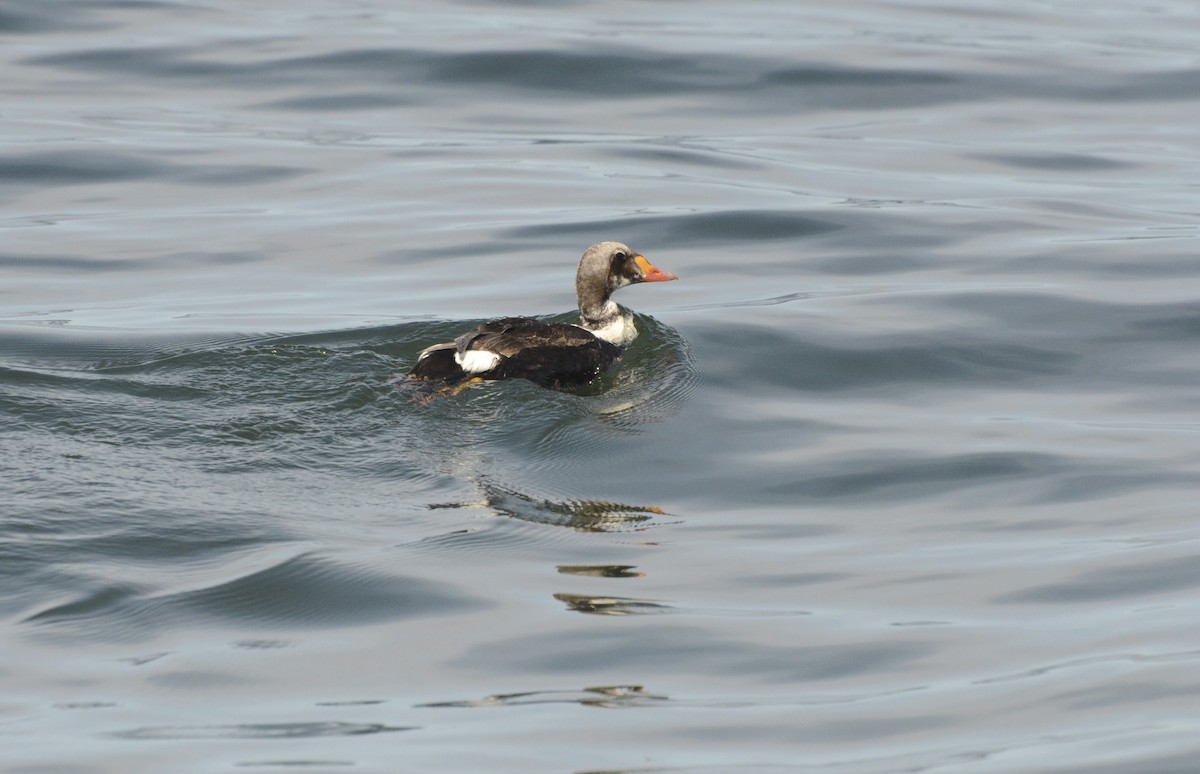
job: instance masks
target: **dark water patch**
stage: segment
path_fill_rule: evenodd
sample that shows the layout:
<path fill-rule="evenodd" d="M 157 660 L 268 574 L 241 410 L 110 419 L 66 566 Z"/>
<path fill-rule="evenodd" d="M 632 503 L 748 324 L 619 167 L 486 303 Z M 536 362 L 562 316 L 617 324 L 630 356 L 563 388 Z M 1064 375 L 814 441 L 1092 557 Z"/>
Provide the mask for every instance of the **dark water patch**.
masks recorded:
<path fill-rule="evenodd" d="M 166 177 L 170 165 L 137 155 L 95 150 L 64 150 L 56 152 L 41 152 L 0 157 L 0 184 L 10 185 L 19 184 L 43 188 L 48 186 L 111 182 L 137 179 Z"/>
<path fill-rule="evenodd" d="M 135 740 L 289 739 L 310 739 L 328 737 L 357 736 L 413 730 L 414 726 L 396 726 L 329 721 L 308 722 L 180 726 L 150 726 L 112 733 L 113 737 Z"/>
<path fill-rule="evenodd" d="M 1067 530 L 1077 526 L 1075 522 L 1067 519 L 1027 519 L 1015 521 L 966 521 L 958 523 L 959 529 L 976 530 L 984 532 L 1013 532 L 1017 533 L 1028 532 L 1043 532 Z"/>
<path fill-rule="evenodd" d="M 63 149 L 61 150 L 0 157 L 0 186 L 18 186 L 42 189 L 54 186 L 96 184 L 148 179 L 161 180 L 184 185 L 221 186 L 263 184 L 280 181 L 310 172 L 307 168 L 260 165 L 204 164 L 185 164 L 155 160 L 146 156 L 108 151 Z"/>
<path fill-rule="evenodd" d="M 438 533 L 407 541 L 403 545 L 404 550 L 414 552 L 424 558 L 435 560 L 454 561 L 473 556 L 493 557 L 506 552 L 523 553 L 531 549 L 538 551 L 552 550 L 556 546 L 572 543 L 574 535 L 560 530 L 550 532 L 527 522 L 496 519 L 480 520 L 467 517 L 463 519 L 456 519 L 451 522 L 455 527 L 465 523 L 471 525 L 465 528 L 450 528 Z"/>
<path fill-rule="evenodd" d="M 145 678 L 146 682 L 157 687 L 173 690 L 185 691 L 230 689 L 236 687 L 244 687 L 254 681 L 246 677 L 229 672 L 195 669 L 160 671 Z"/>
<path fill-rule="evenodd" d="M 119 706 L 116 702 L 96 701 L 91 701 L 89 702 L 64 702 L 53 705 L 54 709 L 67 710 L 84 710 L 105 709 Z"/>
<path fill-rule="evenodd" d="M 999 596 L 994 601 L 1001 604 L 1070 604 L 1093 603 L 1172 592 L 1200 587 L 1200 556 L 1187 556 L 1167 560 L 1157 559 L 1138 564 L 1090 570 L 1079 574 L 1072 580 L 1032 587 Z"/>
<path fill-rule="evenodd" d="M 703 310 L 769 306 L 775 306 L 813 298 L 815 294 L 811 292 L 792 292 L 784 294 L 760 298 L 742 299 L 731 301 L 699 304 L 694 306 L 680 307 L 685 311 Z"/>
<path fill-rule="evenodd" d="M 319 769 L 330 767 L 357 767 L 357 762 L 353 760 L 343 760 L 319 758 L 298 758 L 291 759 L 253 760 L 241 761 L 236 764 L 239 768 L 263 768 L 292 767 L 296 768 L 311 767 Z"/>
<path fill-rule="evenodd" d="M 969 157 L 1020 169 L 1075 172 L 1104 171 L 1133 168 L 1140 166 L 1136 164 L 1093 155 L 1065 153 L 1046 153 L 1044 154 L 976 154 Z"/>
<path fill-rule="evenodd" d="M 935 299 L 935 303 L 987 318 L 991 327 L 1012 333 L 1034 331 L 1047 335 L 1091 331 L 1095 336 L 1114 337 L 1128 330 L 1149 325 L 1154 332 L 1182 327 L 1183 333 L 1191 335 L 1193 322 L 1200 314 L 1200 305 L 1195 302 L 1174 303 L 1168 302 L 1145 303 L 1096 301 L 1051 292 L 1015 292 L 997 290 L 988 292 L 945 296 Z"/>
<path fill-rule="evenodd" d="M 1187 470 L 1172 470 L 1150 464 L 1138 464 L 1131 460 L 1105 461 L 1028 451 L 981 452 L 943 455 L 910 452 L 873 452 L 824 458 L 816 463 L 766 466 L 740 472 L 762 491 L 761 501 L 785 505 L 845 503 L 859 506 L 915 500 L 940 501 L 955 493 L 986 492 L 993 503 L 1040 504 L 1098 501 L 1125 493 L 1188 489 L 1191 476 Z"/>
<path fill-rule="evenodd" d="M 925 270 L 940 262 L 937 258 L 899 251 L 890 251 L 885 253 L 867 254 L 851 254 L 810 261 L 812 267 L 831 274 L 845 275 L 882 276 L 892 274 L 899 274 Z"/>
<path fill-rule="evenodd" d="M 16 388 L 11 407 L 33 421 L 51 424 L 76 436 L 118 431 L 121 443 L 161 444 L 170 441 L 177 445 L 214 441 L 220 437 L 245 441 L 260 441 L 291 434 L 320 436 L 331 431 L 348 443 L 366 427 L 353 421 L 359 417 L 376 427 L 388 421 L 386 415 L 361 416 L 361 410 L 396 391 L 387 381 L 396 368 L 392 359 L 360 346 L 337 351 L 320 346 L 306 346 L 270 338 L 213 347 L 113 347 L 87 370 L 69 369 L 46 370 L 44 353 L 40 370 L 6 368 L 0 379 Z M 323 422 L 320 417 L 343 412 L 354 418 L 332 425 Z M 170 402 L 180 404 L 169 413 L 157 412 L 155 407 Z M 86 339 L 76 355 L 89 351 Z M 45 337 L 31 337 L 31 341 L 46 342 Z M 67 335 L 68 349 L 77 346 Z M 106 351 L 98 341 L 94 351 Z"/>
<path fill-rule="evenodd" d="M 736 579 L 737 585 L 753 588 L 769 588 L 773 589 L 834 583 L 851 579 L 853 575 L 846 573 L 833 572 L 809 573 L 800 572 L 796 573 L 756 574 L 743 576 Z"/>
<path fill-rule="evenodd" d="M 696 90 L 709 91 L 721 84 L 727 87 L 740 78 L 726 67 L 710 58 L 671 56 L 636 50 L 609 50 L 602 52 L 525 51 L 475 52 L 441 57 L 432 63 L 430 74 L 435 81 L 455 85 L 503 85 L 515 89 L 554 93 L 573 100 L 585 95 L 594 98 L 640 96 Z"/>
<path fill-rule="evenodd" d="M 473 647 L 455 663 L 477 670 L 500 671 L 511 674 L 567 674 L 610 673 L 615 669 L 624 674 L 635 673 L 658 675 L 739 675 L 762 682 L 787 681 L 820 681 L 893 671 L 933 654 L 938 649 L 930 643 L 916 640 L 869 641 L 830 646 L 808 646 L 780 647 L 716 636 L 709 630 L 666 624 L 639 617 L 636 628 L 570 630 L 553 631 L 490 642 L 486 647 Z"/>
<path fill-rule="evenodd" d="M 136 599 L 143 590 L 135 586 L 126 584 L 109 584 L 86 592 L 70 602 L 58 604 L 27 617 L 21 622 L 36 624 L 52 623 L 65 620 L 93 618 L 117 607 L 123 606 L 131 600 Z"/>
<path fill-rule="evenodd" d="M 1048 480 L 1040 498 L 1043 503 L 1066 503 L 1092 500 L 1096 501 L 1130 492 L 1160 493 L 1170 498 L 1169 492 L 1185 492 L 1191 489 L 1194 475 L 1185 470 L 1174 470 L 1154 465 L 1144 465 L 1134 461 L 1121 461 L 1123 463 L 1095 464 L 1069 471 L 1055 479 Z"/>
<path fill-rule="evenodd" d="M 149 398 L 155 401 L 182 401 L 199 399 L 209 394 L 207 390 L 184 384 L 172 385 L 111 376 L 103 376 L 88 372 L 54 371 L 42 371 L 26 368 L 8 368 L 0 366 L 0 383 L 12 389 L 31 394 L 21 396 L 30 402 L 39 401 L 42 406 L 48 408 L 54 400 L 40 400 L 34 393 L 39 393 L 45 397 L 46 390 L 68 393 L 59 397 L 68 400 L 77 400 L 90 395 L 124 396 L 134 398 Z"/>
<path fill-rule="evenodd" d="M 389 576 L 305 556 L 295 558 L 265 570 L 205 589 L 175 595 L 174 602 L 189 610 L 226 620 L 241 619 L 275 625 L 324 626 L 334 621 L 355 622 L 447 613 L 478 609 L 478 601 L 428 580 Z"/>
<path fill-rule="evenodd" d="M 122 47 L 118 48 L 99 48 L 35 56 L 21 61 L 22 64 L 53 67 L 98 74 L 139 76 L 155 79 L 205 79 L 220 83 L 226 87 L 251 84 L 264 85 L 269 81 L 265 77 L 273 68 L 258 64 L 237 64 L 195 59 L 188 50 L 178 47 Z"/>
<path fill-rule="evenodd" d="M 749 170 L 758 169 L 765 165 L 745 158 L 741 158 L 713 149 L 695 149 L 653 144 L 642 144 L 633 146 L 616 146 L 607 150 L 606 155 L 616 159 L 625 159 L 637 162 L 645 162 L 656 166 L 663 165 L 685 167 L 739 170 Z"/>
<path fill-rule="evenodd" d="M 1027 76 L 989 72 L 942 72 L 927 70 L 865 68 L 821 64 L 790 65 L 780 68 L 768 60 L 745 66 L 760 73 L 754 86 L 745 90 L 757 96 L 773 98 L 772 110 L 778 111 L 783 106 L 795 109 L 890 110 L 968 102 L 1022 99 L 1092 102 L 1135 102 L 1194 98 L 1197 75 L 1196 70 L 1174 70 L 1132 74 L 1097 70 L 1086 71 L 1059 67 L 1053 73 L 1035 72 Z"/>
<path fill-rule="evenodd" d="M 185 625 L 219 624 L 226 628 L 324 628 L 337 625 L 356 625 L 375 621 L 466 612 L 479 609 L 484 602 L 428 579 L 387 575 L 308 555 L 293 557 L 271 567 L 216 584 L 176 593 L 99 580 L 79 598 L 49 607 L 25 618 L 23 622 L 47 629 L 47 633 L 95 640 L 126 640 Z"/>
<path fill-rule="evenodd" d="M 944 495 L 948 490 L 994 482 L 1043 478 L 1060 472 L 1062 464 L 1048 455 L 1012 452 L 949 455 L 913 460 L 911 454 L 899 455 L 893 458 L 872 460 L 868 457 L 826 463 L 814 470 L 814 466 L 796 471 L 796 481 L 768 487 L 766 491 L 777 501 L 807 501 L 848 498 L 857 499 L 886 499 L 891 500 Z"/>
<path fill-rule="evenodd" d="M 47 315 L 34 314 L 20 320 L 5 320 L 0 326 L 0 356 L 11 365 L 71 373 L 101 371 L 108 365 L 152 363 L 169 360 L 181 354 L 214 350 L 241 345 L 264 338 L 262 334 L 196 332 L 170 333 L 155 330 L 48 325 L 39 324 Z"/>
<path fill-rule="evenodd" d="M 1077 99 L 1104 102 L 1138 102 L 1153 101 L 1194 100 L 1196 95 L 1196 85 L 1200 80 L 1200 69 L 1190 68 L 1143 73 L 1111 75 L 1096 83 L 1094 78 L 1079 77 L 1085 85 L 1081 88 L 1070 90 Z"/>
<path fill-rule="evenodd" d="M 347 700 L 321 701 L 315 703 L 316 706 L 327 707 L 338 707 L 373 706 L 385 704 L 388 702 L 382 699 L 351 699 Z"/>
<path fill-rule="evenodd" d="M 219 81 L 223 87 L 260 88 L 267 85 L 310 84 L 314 80 L 402 85 L 506 86 L 512 89 L 556 94 L 573 99 L 585 95 L 605 97 L 712 89 L 714 82 L 729 79 L 707 60 L 635 50 L 592 52 L 539 51 L 481 51 L 450 53 L 416 49 L 353 49 L 312 56 L 269 59 L 253 62 L 225 62 L 204 49 L 145 47 L 141 48 L 103 48 L 38 56 L 23 60 L 24 64 L 158 79 Z"/>
<path fill-rule="evenodd" d="M 1018 99 L 1131 102 L 1193 98 L 1197 70 L 1185 69 L 1132 74 L 1057 67 L 1054 72 L 1022 75 L 837 65 L 703 51 L 685 54 L 635 47 L 601 47 L 585 44 L 570 50 L 545 49 L 450 51 L 423 49 L 359 48 L 307 56 L 227 62 L 209 48 L 155 47 L 129 48 L 110 47 L 34 56 L 19 63 L 154 80 L 190 81 L 203 86 L 260 90 L 266 87 L 300 86 L 318 91 L 305 97 L 318 100 L 345 90 L 345 83 L 401 89 L 408 99 L 423 89 L 429 100 L 443 100 L 445 91 L 454 90 L 529 98 L 538 95 L 556 100 L 646 98 L 687 94 L 699 98 L 691 109 L 707 108 L 718 95 L 729 107 L 773 113 L 813 110 L 887 110 L 989 100 Z"/>
<path fill-rule="evenodd" d="M 1137 754 L 1132 752 L 1121 756 L 1124 760 L 1113 762 L 1096 762 L 1081 766 L 1072 765 L 1047 767 L 1043 769 L 1044 774 L 1193 774 L 1196 770 L 1196 753 L 1194 750 L 1182 754 L 1174 755 Z"/>
<path fill-rule="evenodd" d="M 1172 309 L 1161 304 L 1142 307 L 1141 319 L 1130 319 L 1125 325 L 1130 332 L 1127 337 L 1133 341 L 1144 339 L 1182 343 L 1193 343 L 1200 339 L 1200 304 L 1189 303 L 1177 305 Z"/>
<path fill-rule="evenodd" d="M 1121 303 L 1094 301 L 1047 293 L 993 293 L 943 298 L 939 303 L 976 315 L 988 321 L 990 327 L 1011 339 L 1042 340 L 1073 353 L 1071 370 L 1078 378 L 1072 380 L 1077 390 L 1116 384 L 1138 385 L 1140 391 L 1149 385 L 1156 390 L 1185 386 L 1194 380 L 1200 368 L 1181 361 L 1173 354 L 1179 345 L 1194 344 L 1200 336 L 1200 307 L 1196 302 L 1156 303 Z"/>
<path fill-rule="evenodd" d="M 112 9 L 171 9 L 173 13 L 188 13 L 190 7 L 172 3 L 128 0 L 86 0 L 78 1 L 56 0 L 42 0 L 36 3 L 24 3 L 18 2 L 7 2 L 0 9 L 0 34 L 40 34 L 83 30 L 98 31 L 110 29 L 118 25 L 103 20 L 103 12 Z"/>
<path fill-rule="evenodd" d="M 534 247 L 560 249 L 564 241 L 586 244 L 604 238 L 617 238 L 644 252 L 651 258 L 666 251 L 689 250 L 696 254 L 675 267 L 686 280 L 699 268 L 769 277 L 792 273 L 798 265 L 838 273 L 859 274 L 868 265 L 877 267 L 882 273 L 901 272 L 942 264 L 946 260 L 937 253 L 981 234 L 1004 233 L 1013 223 L 979 219 L 960 229 L 948 229 L 934 218 L 904 216 L 863 208 L 824 209 L 820 210 L 755 209 L 637 215 L 628 217 L 550 223 L 506 229 L 496 240 L 436 251 L 437 258 L 459 258 L 464 255 L 492 255 Z M 782 260 L 775 246 L 781 243 L 795 244 L 794 252 Z M 737 251 L 731 254 L 720 249 L 731 246 Z"/>
<path fill-rule="evenodd" d="M 102 258 L 90 256 L 54 254 L 22 254 L 0 253 L 0 269 L 70 274 L 76 276 L 81 272 L 148 272 L 203 268 L 214 268 L 240 265 L 264 260 L 264 255 L 245 252 L 216 252 L 188 251 L 136 258 Z"/>
<path fill-rule="evenodd" d="M 27 537 L 31 556 L 54 553 L 56 559 L 66 567 L 74 563 L 84 566 L 98 557 L 120 561 L 170 564 L 177 563 L 218 562 L 224 557 L 286 541 L 286 531 L 268 529 L 245 518 L 211 515 L 208 519 L 183 526 L 167 521 L 156 522 L 153 518 L 128 518 L 99 533 L 65 537 L 57 530 L 40 530 L 41 542 Z"/>
<path fill-rule="evenodd" d="M 799 108 L 879 110 L 906 107 L 927 106 L 946 102 L 972 99 L 972 89 L 978 85 L 970 75 L 919 70 L 864 68 L 819 64 L 808 64 L 775 68 L 764 62 L 763 72 L 753 89 L 781 100 L 779 107 Z"/>
<path fill-rule="evenodd" d="M 189 166 L 174 164 L 169 173 L 172 181 L 188 185 L 225 187 L 230 186 L 263 185 L 311 173 L 312 169 L 301 167 L 289 167 L 265 165 L 193 165 Z"/>
<path fill-rule="evenodd" d="M 869 336 L 870 344 L 829 345 L 804 340 L 797 334 L 772 328 L 726 322 L 718 328 L 703 328 L 693 333 L 694 344 L 705 363 L 705 372 L 722 381 L 735 382 L 752 367 L 757 381 L 797 391 L 820 392 L 873 389 L 883 386 L 910 383 L 944 386 L 996 385 L 1015 384 L 1034 378 L 1062 376 L 1074 372 L 1079 356 L 1067 350 L 985 340 L 969 341 L 962 331 L 938 336 L 921 333 L 908 338 L 897 334 Z M 756 364 L 771 364 L 767 369 Z"/>
<path fill-rule="evenodd" d="M 1135 260 L 1109 260 L 1098 262 L 1093 260 L 1063 261 L 1084 276 L 1132 278 L 1139 280 L 1150 278 L 1191 278 L 1195 272 L 1194 259 L 1190 256 L 1183 256 L 1173 253 L 1154 255 L 1143 254 Z"/>
<path fill-rule="evenodd" d="M 649 216 L 612 219 L 601 222 L 591 221 L 518 227 L 506 231 L 505 238 L 539 240 L 573 238 L 584 243 L 599 233 L 620 234 L 632 244 L 669 244 L 673 249 L 700 245 L 711 246 L 715 244 L 785 240 L 816 236 L 845 228 L 842 224 L 823 217 L 818 218 L 795 211 L 779 210 L 747 210 L 743 211 L 719 211 L 681 215 Z"/>
<path fill-rule="evenodd" d="M 276 100 L 255 105 L 259 108 L 285 110 L 304 112 L 331 112 L 335 113 L 397 108 L 414 105 L 417 101 L 402 95 L 383 91 L 342 94 L 317 95 Z"/>
<path fill-rule="evenodd" d="M 683 735 L 691 739 L 719 739 L 728 744 L 768 746 L 767 742 L 794 744 L 803 742 L 811 744 L 850 743 L 865 744 L 907 734 L 929 733 L 935 730 L 945 730 L 953 726 L 953 717 L 944 715 L 920 715 L 901 717 L 881 715 L 842 720 L 815 720 L 811 722 L 791 724 L 748 724 L 733 728 L 697 723 L 686 730 Z M 858 771 L 899 772 L 921 770 L 901 763 L 901 767 L 884 769 L 862 768 Z M 841 766 L 834 764 L 827 770 L 835 770 Z M 821 770 L 814 765 L 812 771 Z"/>
<path fill-rule="evenodd" d="M 793 541 L 802 542 L 841 534 L 846 531 L 845 526 L 832 524 L 819 524 L 792 519 L 768 523 L 740 523 L 736 520 L 729 523 L 710 523 L 694 528 L 720 537 L 718 539 L 731 541 L 742 540 L 777 542 Z"/>
<path fill-rule="evenodd" d="M 911 85 L 935 85 L 939 86 L 957 83 L 959 79 L 945 73 L 931 71 L 840 67 L 821 64 L 813 64 L 774 71 L 766 77 L 767 82 L 808 87 L 818 86 L 889 88 Z"/>
<path fill-rule="evenodd" d="M 10 35 L 15 34 L 41 33 L 61 30 L 68 26 L 57 20 L 57 14 L 42 12 L 38 14 L 36 6 L 32 7 L 20 9 L 9 7 L 0 7 L 0 34 Z"/>
<path fill-rule="evenodd" d="M 1127 680 L 1118 685 L 1107 685 L 1064 692 L 1052 698 L 1053 703 L 1060 703 L 1076 711 L 1086 711 L 1099 707 L 1118 707 L 1138 704 L 1145 705 L 1173 698 L 1178 698 L 1188 701 L 1193 700 L 1200 688 L 1195 679 L 1172 683 L 1153 681 L 1136 682 Z"/>
<path fill-rule="evenodd" d="M 721 275 L 737 277 L 740 281 L 760 280 L 762 288 L 769 288 L 769 278 L 823 273 L 844 276 L 903 274 L 946 266 L 948 251 L 959 249 L 962 242 L 984 235 L 1005 233 L 1014 227 L 1013 222 L 979 218 L 952 230 L 931 217 L 907 216 L 859 208 L 827 209 L 819 210 L 732 210 L 695 213 L 652 214 L 582 221 L 556 222 L 510 228 L 490 240 L 416 251 L 409 249 L 386 251 L 372 260 L 406 268 L 431 263 L 472 264 L 472 258 L 540 251 L 563 257 L 563 244 L 586 244 L 602 239 L 619 239 L 676 270 L 687 281 L 721 285 Z M 749 302 L 722 302 L 685 308 L 717 308 L 770 302 L 757 299 Z M 778 297 L 780 302 L 807 296 L 795 291 Z"/>
<path fill-rule="evenodd" d="M 557 691 L 542 690 L 488 695 L 483 698 L 434 702 L 414 705 L 419 708 L 499 708 L 546 704 L 573 704 L 588 707 L 611 708 L 648 707 L 669 700 L 666 696 L 653 694 L 640 685 L 613 685 L 589 687 L 576 691 L 561 690 Z"/>

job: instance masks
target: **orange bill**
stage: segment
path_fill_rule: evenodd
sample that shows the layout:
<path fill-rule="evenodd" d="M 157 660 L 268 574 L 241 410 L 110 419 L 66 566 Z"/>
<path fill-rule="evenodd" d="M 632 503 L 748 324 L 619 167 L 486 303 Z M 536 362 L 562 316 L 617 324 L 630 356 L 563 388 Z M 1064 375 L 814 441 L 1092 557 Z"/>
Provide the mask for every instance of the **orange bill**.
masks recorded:
<path fill-rule="evenodd" d="M 634 261 L 643 274 L 641 281 L 646 282 L 677 280 L 677 276 L 663 271 L 649 263 L 641 254 L 634 256 Z"/>

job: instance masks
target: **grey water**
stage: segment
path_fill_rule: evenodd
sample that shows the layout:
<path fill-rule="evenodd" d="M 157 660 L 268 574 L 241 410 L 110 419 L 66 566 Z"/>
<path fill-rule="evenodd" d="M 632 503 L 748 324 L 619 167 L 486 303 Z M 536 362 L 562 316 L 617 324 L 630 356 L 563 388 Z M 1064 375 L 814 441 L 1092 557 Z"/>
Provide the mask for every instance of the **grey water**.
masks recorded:
<path fill-rule="evenodd" d="M 29 773 L 222 771 L 1178 773 L 1200 771 L 1200 11 L 1193 2 L 629 2 L 293 2 L 48 0 L 0 3 L 0 771 Z M 519 381 L 473 386 L 452 397 L 423 403 L 395 384 L 421 349 L 491 317 L 523 313 L 571 320 L 574 264 L 589 243 L 625 240 L 680 281 L 621 290 L 642 332 L 615 370 L 587 389 L 556 392 Z"/>

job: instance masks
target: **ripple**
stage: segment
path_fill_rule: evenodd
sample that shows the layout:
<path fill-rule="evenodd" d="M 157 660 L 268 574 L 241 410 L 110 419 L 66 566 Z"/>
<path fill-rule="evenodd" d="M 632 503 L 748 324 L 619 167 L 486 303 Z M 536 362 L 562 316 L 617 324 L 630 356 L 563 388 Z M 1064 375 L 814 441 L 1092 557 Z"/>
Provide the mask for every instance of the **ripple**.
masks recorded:
<path fill-rule="evenodd" d="M 740 324 L 727 324 L 717 328 L 705 328 L 700 331 L 705 343 L 706 371 L 723 381 L 736 381 L 748 362 L 771 363 L 771 368 L 760 371 L 756 378 L 798 391 L 841 391 L 907 383 L 950 384 L 1011 383 L 1033 378 L 1057 376 L 1073 373 L 1081 355 L 1066 349 L 1007 342 L 969 342 L 961 332 L 952 341 L 932 342 L 922 334 L 923 343 L 912 339 L 884 345 L 837 346 L 808 341 L 795 333 Z"/>
<path fill-rule="evenodd" d="M 1140 165 L 1093 155 L 1064 153 L 1052 154 L 978 154 L 971 157 L 1019 169 L 1067 171 L 1075 172 L 1104 171 L 1119 169 L 1134 168 Z"/>
<path fill-rule="evenodd" d="M 1004 604 L 1081 604 L 1157 594 L 1200 587 L 1200 554 L 1164 560 L 1160 558 L 1138 564 L 1090 570 L 1079 574 L 1072 580 L 1030 587 L 999 596 L 993 601 Z"/>
<path fill-rule="evenodd" d="M 133 740 L 243 739 L 272 739 L 317 738 L 370 735 L 415 730 L 416 726 L 396 726 L 325 721 L 320 722 L 265 723 L 255 724 L 175 726 L 151 726 L 115 732 L 111 736 Z"/>
<path fill-rule="evenodd" d="M 602 222 L 586 221 L 519 227 L 508 230 L 506 237 L 514 239 L 538 239 L 552 237 L 559 240 L 573 236 L 584 241 L 599 232 L 626 234 L 631 244 L 667 242 L 674 248 L 717 244 L 798 239 L 840 230 L 845 227 L 841 223 L 798 211 L 776 210 L 729 210 L 689 214 L 649 215 L 632 218 L 606 219 Z"/>
<path fill-rule="evenodd" d="M 83 151 L 63 150 L 55 152 L 0 156 L 0 182 L 9 185 L 23 185 L 44 188 L 49 186 L 93 184 L 143 179 L 169 179 L 173 182 L 189 185 L 224 186 L 267 183 L 291 178 L 312 171 L 301 167 L 217 164 L 209 165 L 172 163 L 150 159 L 146 156 L 94 150 Z"/>
<path fill-rule="evenodd" d="M 887 642 L 873 641 L 849 642 L 834 646 L 775 646 L 714 636 L 711 630 L 687 626 L 650 623 L 664 619 L 653 617 L 640 618 L 637 649 L 629 648 L 625 629 L 568 629 L 502 639 L 469 650 L 454 663 L 476 670 L 537 675 L 602 673 L 615 668 L 624 673 L 643 671 L 663 677 L 671 675 L 738 675 L 762 682 L 831 680 L 895 670 L 934 653 L 938 648 L 928 641 L 891 639 Z"/>
<path fill-rule="evenodd" d="M 669 700 L 666 696 L 653 694 L 640 685 L 591 686 L 578 691 L 532 691 L 491 695 L 476 699 L 436 702 L 414 705 L 419 708 L 483 708 L 516 707 L 545 704 L 575 704 L 588 707 L 613 708 L 632 708 L 653 706 Z"/>
<path fill-rule="evenodd" d="M 447 586 L 425 579 L 386 575 L 311 555 L 299 555 L 265 568 L 207 586 L 179 591 L 164 591 L 142 586 L 96 581 L 92 590 L 74 600 L 53 605 L 25 618 L 24 622 L 65 634 L 124 639 L 189 622 L 195 625 L 218 622 L 227 627 L 295 629 L 359 624 L 376 621 L 455 613 L 478 609 L 484 603 Z"/>

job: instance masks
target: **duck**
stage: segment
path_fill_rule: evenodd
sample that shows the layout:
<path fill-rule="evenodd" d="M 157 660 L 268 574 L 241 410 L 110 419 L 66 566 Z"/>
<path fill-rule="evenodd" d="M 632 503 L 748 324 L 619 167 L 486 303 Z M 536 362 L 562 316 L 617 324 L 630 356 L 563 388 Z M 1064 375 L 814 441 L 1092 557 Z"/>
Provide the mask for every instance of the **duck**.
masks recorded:
<path fill-rule="evenodd" d="M 455 392 L 470 383 L 521 378 L 547 388 L 582 386 L 603 375 L 638 334 L 632 314 L 611 300 L 614 291 L 633 284 L 677 280 L 677 276 L 658 269 L 639 253 L 622 242 L 606 241 L 592 245 L 582 254 L 576 274 L 576 293 L 580 319 L 576 324 L 550 322 L 528 317 L 506 317 L 488 321 L 448 342 L 434 344 L 422 350 L 406 379 L 455 386 Z"/>

